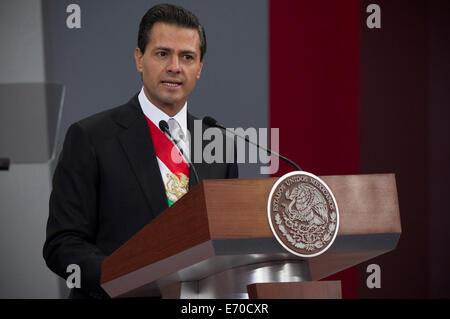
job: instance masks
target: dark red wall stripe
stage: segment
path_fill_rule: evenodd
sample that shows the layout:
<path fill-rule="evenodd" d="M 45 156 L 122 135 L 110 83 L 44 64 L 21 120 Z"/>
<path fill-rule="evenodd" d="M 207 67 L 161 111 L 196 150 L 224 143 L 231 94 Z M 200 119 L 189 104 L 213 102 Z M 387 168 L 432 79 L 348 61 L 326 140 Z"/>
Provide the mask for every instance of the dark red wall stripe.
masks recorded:
<path fill-rule="evenodd" d="M 429 227 L 431 219 L 429 201 L 430 191 L 428 187 L 430 154 L 429 141 L 430 123 L 429 116 L 432 105 L 429 101 L 432 76 L 429 69 L 430 57 L 429 25 L 434 19 L 428 16 L 429 9 L 440 2 L 420 0 L 416 1 L 402 0 L 377 0 L 377 4 L 381 7 L 381 30 L 372 30 L 364 26 L 362 20 L 360 52 L 361 61 L 360 86 L 360 173 L 395 173 L 402 226 L 402 234 L 395 250 L 360 265 L 360 288 L 357 295 L 363 298 L 424 298 L 428 297 L 430 260 L 431 248 L 440 242 L 429 243 Z M 381 267 L 381 289 L 368 289 L 364 284 L 364 278 L 367 278 L 366 267 L 373 262 Z M 373 1 L 364 0 L 360 3 L 364 9 Z M 438 52 L 445 55 L 448 61 L 448 52 Z M 448 37 L 442 36 L 443 41 L 448 42 Z M 446 219 L 440 219 L 437 223 L 442 223 Z"/>
<path fill-rule="evenodd" d="M 319 175 L 357 174 L 359 166 L 359 55 L 360 0 L 297 1 L 277 1 L 271 0 L 269 6 L 269 25 L 270 42 L 269 46 L 270 98 L 269 115 L 270 127 L 280 128 L 280 153 L 294 160 L 306 171 Z M 333 277 L 343 280 L 343 298 L 357 297 L 357 270 L 353 268 Z M 281 162 L 277 177 L 293 169 Z"/>

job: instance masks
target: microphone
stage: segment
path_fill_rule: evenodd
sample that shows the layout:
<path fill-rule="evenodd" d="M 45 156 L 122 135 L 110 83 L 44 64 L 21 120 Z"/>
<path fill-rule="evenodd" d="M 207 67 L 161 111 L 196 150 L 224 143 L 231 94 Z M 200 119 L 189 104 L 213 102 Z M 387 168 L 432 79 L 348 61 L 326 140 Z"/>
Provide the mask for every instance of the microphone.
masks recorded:
<path fill-rule="evenodd" d="M 243 136 L 232 131 L 226 128 L 217 122 L 214 118 L 207 116 L 206 115 L 203 119 L 203 123 L 204 123 L 208 126 L 212 127 L 216 127 L 224 130 L 234 135 L 235 135 L 249 143 L 256 146 L 257 147 L 264 150 L 270 154 L 272 154 L 283 160 L 288 163 L 295 167 L 298 171 L 302 171 L 302 169 L 295 163 L 291 160 L 275 152 L 249 140 L 246 136 Z"/>
<path fill-rule="evenodd" d="M 190 159 L 185 156 L 182 150 L 178 145 L 179 140 L 175 140 L 172 136 L 170 132 L 168 123 L 164 120 L 159 121 L 159 127 L 163 133 L 165 133 L 170 139 L 175 146 L 176 146 L 183 158 L 194 173 L 195 178 L 197 182 L 197 184 L 201 182 L 200 181 L 196 170 Z"/>

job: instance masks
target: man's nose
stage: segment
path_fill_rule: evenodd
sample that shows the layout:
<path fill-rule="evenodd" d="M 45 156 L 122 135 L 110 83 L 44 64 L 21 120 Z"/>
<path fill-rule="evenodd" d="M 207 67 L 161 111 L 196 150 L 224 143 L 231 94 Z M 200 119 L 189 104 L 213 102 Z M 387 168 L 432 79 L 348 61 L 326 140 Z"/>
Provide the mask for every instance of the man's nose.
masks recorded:
<path fill-rule="evenodd" d="M 170 73 L 179 73 L 181 72 L 180 61 L 178 56 L 174 55 L 173 55 L 169 61 L 169 64 L 167 70 Z"/>

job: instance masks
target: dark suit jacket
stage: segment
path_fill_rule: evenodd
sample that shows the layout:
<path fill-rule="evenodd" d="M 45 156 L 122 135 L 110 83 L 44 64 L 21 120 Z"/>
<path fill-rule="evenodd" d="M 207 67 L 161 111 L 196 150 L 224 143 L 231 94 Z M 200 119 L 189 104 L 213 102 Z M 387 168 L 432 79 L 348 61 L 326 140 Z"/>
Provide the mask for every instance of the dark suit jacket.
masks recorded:
<path fill-rule="evenodd" d="M 99 298 L 107 296 L 99 285 L 102 261 L 169 206 L 148 126 L 136 94 L 128 103 L 107 111 L 92 116 L 71 125 L 67 132 L 63 148 L 53 178 L 53 188 L 50 198 L 46 241 L 44 245 L 43 254 L 48 267 L 64 279 L 70 274 L 66 272 L 68 264 L 78 264 L 81 269 L 81 288 L 72 288 L 71 297 L 76 298 L 90 297 Z M 212 179 L 237 178 L 238 173 L 236 161 L 234 164 L 220 163 L 194 163 L 200 179 Z M 188 113 L 187 119 L 188 129 L 193 135 L 194 117 Z M 189 188 L 194 187 L 195 181 L 191 168 L 189 184 Z M 191 138 L 191 154 L 193 154 L 195 138 Z"/>

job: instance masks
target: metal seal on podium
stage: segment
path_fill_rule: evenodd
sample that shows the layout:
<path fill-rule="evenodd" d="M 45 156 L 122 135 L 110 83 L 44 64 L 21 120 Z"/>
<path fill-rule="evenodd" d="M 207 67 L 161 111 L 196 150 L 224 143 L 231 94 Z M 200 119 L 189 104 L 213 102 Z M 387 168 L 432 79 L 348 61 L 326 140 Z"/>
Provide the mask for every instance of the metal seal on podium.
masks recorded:
<path fill-rule="evenodd" d="M 293 254 L 302 257 L 315 257 L 325 252 L 331 246 L 335 239 L 338 232 L 339 224 L 339 210 L 334 196 L 328 186 L 318 177 L 310 173 L 302 171 L 294 171 L 286 174 L 277 180 L 271 190 L 268 200 L 267 208 L 268 212 L 268 218 L 271 229 L 275 237 L 284 248 Z"/>

